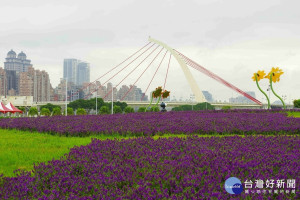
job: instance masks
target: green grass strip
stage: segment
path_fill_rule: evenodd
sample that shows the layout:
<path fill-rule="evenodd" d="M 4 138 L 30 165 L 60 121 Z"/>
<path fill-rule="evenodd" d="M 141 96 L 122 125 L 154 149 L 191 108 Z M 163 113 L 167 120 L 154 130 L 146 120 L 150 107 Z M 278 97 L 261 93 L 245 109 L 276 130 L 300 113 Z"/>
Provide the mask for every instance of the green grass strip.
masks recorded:
<path fill-rule="evenodd" d="M 75 146 L 87 145 L 91 142 L 91 138 L 95 138 L 103 140 L 108 139 L 122 139 L 126 137 L 118 136 L 102 136 L 78 137 L 63 137 L 40 133 L 34 132 L 15 130 L 0 129 L 0 174 L 4 174 L 4 176 L 16 176 L 12 171 L 19 169 L 28 171 L 33 169 L 34 163 L 46 162 L 54 159 L 58 159 L 68 153 L 70 149 Z"/>
<path fill-rule="evenodd" d="M 300 118 L 300 112 L 287 112 L 289 117 L 293 117 Z"/>

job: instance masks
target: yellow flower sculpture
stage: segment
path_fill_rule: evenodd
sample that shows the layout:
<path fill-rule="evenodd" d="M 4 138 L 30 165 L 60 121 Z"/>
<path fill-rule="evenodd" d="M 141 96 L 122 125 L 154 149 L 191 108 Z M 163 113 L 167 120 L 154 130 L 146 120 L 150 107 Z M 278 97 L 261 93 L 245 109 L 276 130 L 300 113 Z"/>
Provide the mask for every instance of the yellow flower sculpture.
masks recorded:
<path fill-rule="evenodd" d="M 256 74 L 255 72 L 253 78 L 252 76 L 253 81 L 256 81 L 255 75 L 257 75 L 257 81 L 259 81 L 265 77 L 266 73 L 263 71 L 265 70 L 261 71 L 259 70 Z"/>
<path fill-rule="evenodd" d="M 170 93 L 170 91 L 164 90 L 164 92 L 162 94 L 162 98 L 164 99 L 168 97 L 169 97 Z"/>
<path fill-rule="evenodd" d="M 161 96 L 162 92 L 162 87 L 159 87 L 157 88 L 156 89 L 153 93 L 152 92 L 153 98 L 157 98 Z"/>
<path fill-rule="evenodd" d="M 284 72 L 280 69 L 278 67 L 276 68 L 272 67 L 271 73 L 270 71 L 267 76 L 264 77 L 268 79 L 269 79 L 271 74 L 273 74 L 272 78 L 272 82 L 278 82 L 280 81 L 280 77 Z"/>

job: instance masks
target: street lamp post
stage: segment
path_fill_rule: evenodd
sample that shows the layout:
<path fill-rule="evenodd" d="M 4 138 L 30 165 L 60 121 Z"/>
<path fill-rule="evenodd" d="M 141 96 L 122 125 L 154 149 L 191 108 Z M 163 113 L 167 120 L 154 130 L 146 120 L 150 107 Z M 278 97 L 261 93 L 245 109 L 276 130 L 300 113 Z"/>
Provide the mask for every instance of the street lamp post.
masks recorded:
<path fill-rule="evenodd" d="M 98 87 L 96 91 L 96 115 L 97 115 L 97 96 L 98 96 Z M 97 87 L 97 86 L 96 86 Z"/>
<path fill-rule="evenodd" d="M 112 104 L 111 111 L 112 109 L 111 114 L 113 114 L 113 99 L 114 89 L 112 84 Z"/>
<path fill-rule="evenodd" d="M 67 117 L 67 77 L 66 79 L 66 98 L 65 105 L 66 103 L 65 108 L 66 106 L 65 110 L 65 114 Z"/>

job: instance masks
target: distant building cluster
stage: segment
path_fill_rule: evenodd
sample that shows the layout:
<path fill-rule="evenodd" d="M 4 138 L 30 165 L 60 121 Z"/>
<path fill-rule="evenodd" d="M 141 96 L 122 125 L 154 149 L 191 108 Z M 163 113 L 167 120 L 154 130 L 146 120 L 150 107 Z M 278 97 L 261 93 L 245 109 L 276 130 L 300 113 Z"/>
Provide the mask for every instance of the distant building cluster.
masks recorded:
<path fill-rule="evenodd" d="M 68 100 L 73 101 L 79 99 L 88 99 L 96 97 L 104 99 L 106 101 L 111 101 L 113 97 L 115 102 L 116 101 L 146 101 L 148 100 L 148 96 L 143 93 L 141 89 L 136 86 L 132 86 L 123 85 L 119 90 L 115 86 L 112 90 L 112 83 L 107 83 L 107 85 L 106 86 L 102 85 L 99 81 L 94 82 L 96 83 L 83 83 L 82 85 L 78 86 L 77 86 L 72 83 L 68 83 L 67 88 L 67 90 Z M 57 100 L 61 101 L 65 100 L 66 96 L 66 86 L 65 82 L 62 78 L 61 81 L 57 88 L 55 90 L 56 95 L 57 93 L 58 98 Z M 133 88 L 130 90 L 131 87 Z"/>
<path fill-rule="evenodd" d="M 26 55 L 23 51 L 17 55 L 13 50 L 12 50 L 7 53 L 6 61 L 4 63 L 4 69 L 0 67 L 0 96 L 33 96 L 33 101 L 50 101 L 53 95 L 53 91 L 48 73 L 45 71 L 35 70 L 32 65 L 30 60 L 28 60 Z"/>
<path fill-rule="evenodd" d="M 7 53 L 6 61 L 4 63 L 4 69 L 0 67 L 0 96 L 32 96 L 34 102 L 62 101 L 66 100 L 66 96 L 69 102 L 79 99 L 86 99 L 93 98 L 96 96 L 105 100 L 111 101 L 113 92 L 113 99 L 116 101 L 120 100 L 127 101 L 148 101 L 148 96 L 143 93 L 141 89 L 134 85 L 123 85 L 118 89 L 112 86 L 112 83 L 108 83 L 107 85 L 103 85 L 98 81 L 94 83 L 90 83 L 90 64 L 84 61 L 72 58 L 70 59 L 64 59 L 63 66 L 63 77 L 57 87 L 53 89 L 50 83 L 49 74 L 45 71 L 35 70 L 24 52 L 19 53 L 18 55 L 12 50 Z"/>
<path fill-rule="evenodd" d="M 58 85 L 55 89 L 55 100 L 62 101 L 66 99 L 66 93 L 68 101 L 73 101 L 79 99 L 87 99 L 96 97 L 102 98 L 105 100 L 110 101 L 113 94 L 113 99 L 116 101 L 120 100 L 127 101 L 136 101 L 147 100 L 148 98 L 142 91 L 141 89 L 136 86 L 132 86 L 122 85 L 120 89 L 116 88 L 112 89 L 112 83 L 107 83 L 107 85 L 103 85 L 98 81 L 91 83 L 90 80 L 90 64 L 86 62 L 81 61 L 77 59 L 64 59 L 63 72 L 63 77 Z"/>
<path fill-rule="evenodd" d="M 234 98 L 232 97 L 233 98 L 229 98 L 229 103 L 244 104 L 250 104 L 254 102 L 249 99 L 243 96 L 239 96 Z M 246 92 L 246 93 L 254 98 L 256 98 L 255 92 L 253 91 L 250 91 Z"/>

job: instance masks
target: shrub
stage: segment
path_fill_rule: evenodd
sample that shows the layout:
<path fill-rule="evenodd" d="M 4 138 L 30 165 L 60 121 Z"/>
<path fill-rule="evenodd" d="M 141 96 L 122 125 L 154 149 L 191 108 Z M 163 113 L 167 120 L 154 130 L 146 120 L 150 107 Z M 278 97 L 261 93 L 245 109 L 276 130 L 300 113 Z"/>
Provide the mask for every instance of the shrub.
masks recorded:
<path fill-rule="evenodd" d="M 53 110 L 52 115 L 55 116 L 61 115 L 61 108 L 60 107 L 57 107 L 53 108 Z"/>
<path fill-rule="evenodd" d="M 154 106 L 152 107 L 151 107 L 150 111 L 153 112 L 159 112 L 160 110 L 158 106 Z"/>
<path fill-rule="evenodd" d="M 109 113 L 109 108 L 106 106 L 101 106 L 100 110 L 100 114 L 109 114 L 110 112 Z"/>
<path fill-rule="evenodd" d="M 113 108 L 114 113 L 122 113 L 122 110 L 120 106 L 115 105 Z"/>
<path fill-rule="evenodd" d="M 51 114 L 50 110 L 47 108 L 42 108 L 41 111 L 41 115 L 48 116 L 52 115 Z"/>
<path fill-rule="evenodd" d="M 67 109 L 67 115 L 69 116 L 70 115 L 74 115 L 74 113 L 73 108 L 69 107 Z M 64 109 L 63 115 L 65 115 L 65 111 Z"/>
<path fill-rule="evenodd" d="M 124 110 L 125 113 L 134 113 L 134 108 L 127 106 Z"/>
<path fill-rule="evenodd" d="M 295 109 L 296 108 L 300 108 L 300 99 L 296 100 L 293 101 Z"/>
<path fill-rule="evenodd" d="M 27 113 L 31 116 L 38 115 L 38 111 L 36 107 L 32 107 L 29 109 L 29 113 Z"/>
<path fill-rule="evenodd" d="M 48 108 L 50 112 L 52 112 L 54 108 L 60 108 L 60 106 L 51 104 L 52 103 L 48 103 L 45 105 L 43 105 L 39 108 L 42 110 L 44 108 Z"/>
<path fill-rule="evenodd" d="M 137 112 L 145 112 L 146 108 L 147 107 L 139 107 Z"/>
<path fill-rule="evenodd" d="M 83 108 L 78 108 L 76 114 L 79 115 L 86 115 L 87 113 L 85 109 Z"/>
<path fill-rule="evenodd" d="M 225 110 L 230 110 L 231 108 L 231 106 L 224 106 L 220 109 Z"/>

